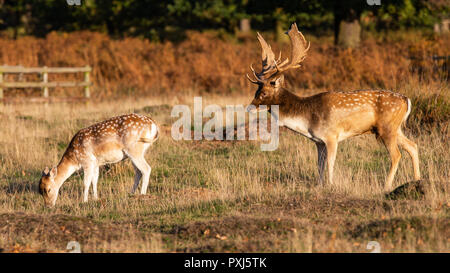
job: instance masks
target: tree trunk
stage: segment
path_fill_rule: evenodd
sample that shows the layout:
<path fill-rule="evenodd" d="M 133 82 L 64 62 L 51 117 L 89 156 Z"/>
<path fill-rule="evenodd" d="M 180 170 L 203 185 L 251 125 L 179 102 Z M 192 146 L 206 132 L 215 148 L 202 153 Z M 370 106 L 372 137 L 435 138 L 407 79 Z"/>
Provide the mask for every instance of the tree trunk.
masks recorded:
<path fill-rule="evenodd" d="M 246 18 L 240 20 L 240 30 L 242 33 L 246 33 L 250 32 L 251 28 L 251 26 L 250 19 Z"/>
<path fill-rule="evenodd" d="M 286 34 L 287 28 L 286 30 L 283 23 L 281 20 L 277 20 L 276 23 L 275 30 L 276 34 L 276 38 L 277 42 L 282 43 L 284 43 L 289 42 L 289 38 Z"/>
<path fill-rule="evenodd" d="M 338 45 L 343 47 L 346 48 L 354 48 L 358 47 L 360 42 L 361 28 L 360 24 L 358 20 L 355 20 L 351 22 L 343 21 L 340 22 L 338 40 Z"/>

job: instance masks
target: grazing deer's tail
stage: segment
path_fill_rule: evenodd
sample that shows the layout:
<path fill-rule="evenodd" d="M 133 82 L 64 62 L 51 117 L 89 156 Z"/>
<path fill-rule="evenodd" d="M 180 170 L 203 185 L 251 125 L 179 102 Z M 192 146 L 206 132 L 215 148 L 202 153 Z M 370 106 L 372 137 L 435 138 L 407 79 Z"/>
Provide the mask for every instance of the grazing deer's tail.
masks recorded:
<path fill-rule="evenodd" d="M 140 137 L 139 142 L 149 143 L 153 143 L 156 139 L 142 138 L 141 139 Z"/>
<path fill-rule="evenodd" d="M 159 129 L 155 123 L 154 122 L 151 126 L 151 132 L 149 137 L 142 137 L 138 140 L 141 142 L 148 143 L 152 143 L 156 141 L 159 137 Z"/>

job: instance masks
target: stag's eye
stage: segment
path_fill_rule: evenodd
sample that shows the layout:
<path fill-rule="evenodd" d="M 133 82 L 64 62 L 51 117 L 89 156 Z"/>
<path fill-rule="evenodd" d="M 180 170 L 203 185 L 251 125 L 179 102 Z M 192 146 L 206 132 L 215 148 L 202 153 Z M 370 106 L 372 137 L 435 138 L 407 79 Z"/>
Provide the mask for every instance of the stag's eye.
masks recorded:
<path fill-rule="evenodd" d="M 271 86 L 275 86 L 276 82 L 275 81 L 271 81 L 270 84 Z"/>

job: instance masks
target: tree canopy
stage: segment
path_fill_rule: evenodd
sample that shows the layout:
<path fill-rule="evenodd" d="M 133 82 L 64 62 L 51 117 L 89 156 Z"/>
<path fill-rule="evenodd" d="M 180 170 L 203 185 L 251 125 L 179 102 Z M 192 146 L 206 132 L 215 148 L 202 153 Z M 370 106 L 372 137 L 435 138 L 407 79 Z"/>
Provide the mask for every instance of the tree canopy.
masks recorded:
<path fill-rule="evenodd" d="M 317 31 L 326 30 L 332 30 L 338 21 L 354 18 L 359 19 L 363 16 L 370 18 L 368 22 L 380 28 L 400 29 L 410 27 L 431 27 L 437 21 L 448 16 L 449 7 L 448 0 L 434 0 L 430 1 L 422 0 L 380 0 L 380 5 L 376 5 L 377 1 L 367 0 L 356 0 L 342 1 L 320 0 L 315 1 L 303 0 L 292 1 L 284 0 L 277 1 L 267 0 L 170 0 L 166 1 L 148 0 L 80 0 L 80 5 L 69 5 L 77 1 L 45 0 L 0 0 L 0 31 L 12 33 L 15 37 L 19 35 L 28 35 L 43 36 L 52 31 L 67 31 L 88 30 L 105 32 L 114 37 L 129 36 L 140 36 L 158 40 L 166 38 L 167 34 L 174 31 L 214 29 L 220 29 L 233 33 L 239 29 L 239 22 L 243 19 L 250 19 L 252 28 L 260 30 L 271 30 L 280 27 L 286 28 L 291 22 L 295 21 L 304 29 Z"/>

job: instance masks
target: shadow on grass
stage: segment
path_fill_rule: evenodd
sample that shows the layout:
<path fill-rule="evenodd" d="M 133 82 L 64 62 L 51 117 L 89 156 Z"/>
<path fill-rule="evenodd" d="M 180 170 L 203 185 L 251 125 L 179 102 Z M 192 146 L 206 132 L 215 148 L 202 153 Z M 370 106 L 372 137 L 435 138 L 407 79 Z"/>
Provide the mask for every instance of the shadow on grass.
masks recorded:
<path fill-rule="evenodd" d="M 406 239 L 406 237 L 409 233 L 415 237 L 425 237 L 432 233 L 446 234 L 450 226 L 450 219 L 443 217 L 434 218 L 426 215 L 420 215 L 422 216 L 404 217 L 398 217 L 390 219 L 370 221 L 359 225 L 354 229 L 347 233 L 353 238 L 361 238 L 378 239 L 386 237 L 401 237 Z"/>
<path fill-rule="evenodd" d="M 35 181 L 23 180 L 25 181 L 17 181 L 11 182 L 6 185 L 2 187 L 2 190 L 8 194 L 14 194 L 31 192 L 32 193 L 37 193 L 38 191 L 38 183 L 39 182 Z"/>
<path fill-rule="evenodd" d="M 416 200 L 422 200 L 427 196 L 431 196 L 433 192 L 440 193 L 438 192 L 444 193 L 449 191 L 449 183 L 433 182 L 425 180 L 419 180 L 415 181 L 408 182 L 398 187 L 389 193 L 385 194 L 385 198 L 389 200 L 399 200 L 403 199 Z"/>

